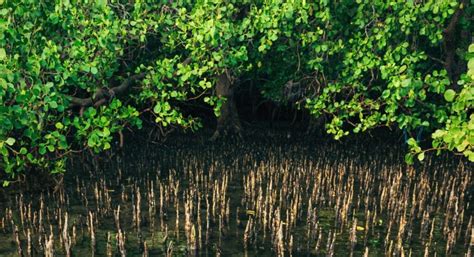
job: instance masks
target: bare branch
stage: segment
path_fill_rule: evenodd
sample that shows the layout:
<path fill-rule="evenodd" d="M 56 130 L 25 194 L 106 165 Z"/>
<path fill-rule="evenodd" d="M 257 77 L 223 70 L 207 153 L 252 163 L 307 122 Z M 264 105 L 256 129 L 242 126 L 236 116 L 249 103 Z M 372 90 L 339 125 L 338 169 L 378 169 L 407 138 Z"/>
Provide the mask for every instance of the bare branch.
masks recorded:
<path fill-rule="evenodd" d="M 107 99 L 105 98 L 108 96 L 113 96 L 121 94 L 125 92 L 130 86 L 132 84 L 137 80 L 144 78 L 145 73 L 141 73 L 132 76 L 125 80 L 118 86 L 110 88 L 102 88 L 98 89 L 92 97 L 85 98 L 81 98 L 72 96 L 68 96 L 70 101 L 69 108 L 76 107 L 99 106 L 105 103 Z"/>

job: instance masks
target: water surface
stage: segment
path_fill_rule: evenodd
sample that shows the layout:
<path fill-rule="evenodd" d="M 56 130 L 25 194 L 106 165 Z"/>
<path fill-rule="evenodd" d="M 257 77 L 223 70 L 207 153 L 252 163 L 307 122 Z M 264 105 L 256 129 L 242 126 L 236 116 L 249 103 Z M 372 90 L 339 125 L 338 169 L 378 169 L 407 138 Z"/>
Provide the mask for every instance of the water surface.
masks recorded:
<path fill-rule="evenodd" d="M 404 164 L 403 159 L 406 149 L 396 139 L 389 142 L 368 137 L 350 139 L 343 142 L 308 137 L 302 134 L 274 131 L 268 133 L 257 132 L 241 140 L 226 139 L 213 143 L 206 142 L 207 135 L 175 135 L 162 144 L 147 143 L 139 137 L 130 139 L 124 150 L 111 156 L 89 157 L 77 157 L 70 164 L 62 186 L 54 188 L 44 187 L 42 193 L 36 188 L 12 192 L 8 189 L 0 196 L 0 256 L 19 256 L 20 247 L 24 256 L 42 256 L 43 252 L 53 249 L 55 256 L 67 256 L 66 247 L 75 256 L 182 256 L 195 254 L 201 256 L 350 256 L 382 256 L 386 254 L 410 256 L 437 255 L 465 256 L 469 251 L 472 229 L 472 207 L 473 178 L 470 164 L 454 156 L 428 156 L 423 164 L 410 167 Z"/>

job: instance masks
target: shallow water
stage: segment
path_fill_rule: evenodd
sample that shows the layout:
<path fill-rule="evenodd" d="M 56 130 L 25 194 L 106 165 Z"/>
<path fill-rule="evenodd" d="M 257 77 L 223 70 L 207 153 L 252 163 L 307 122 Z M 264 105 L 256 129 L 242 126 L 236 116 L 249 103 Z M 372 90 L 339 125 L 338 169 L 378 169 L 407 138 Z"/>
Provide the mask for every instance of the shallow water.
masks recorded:
<path fill-rule="evenodd" d="M 19 247 L 24 255 L 42 256 L 51 237 L 55 256 L 66 256 L 64 245 L 70 242 L 73 256 L 120 256 L 122 250 L 123 256 L 160 256 L 165 255 L 180 256 L 196 254 L 202 256 L 329 256 L 364 256 L 380 256 L 388 253 L 397 256 L 423 256 L 426 250 L 430 256 L 465 256 L 471 248 L 473 178 L 471 165 L 453 156 L 428 156 L 424 164 L 408 168 L 403 161 L 405 150 L 401 144 L 368 138 L 361 138 L 338 142 L 275 131 L 270 134 L 256 133 L 241 141 L 224 140 L 213 144 L 204 141 L 207 136 L 173 135 L 165 144 L 148 144 L 137 138 L 133 139 L 122 152 L 111 157 L 101 156 L 98 161 L 91 158 L 76 158 L 71 162 L 62 187 L 41 192 L 3 192 L 0 198 L 0 256 L 18 256 Z M 117 238 L 119 231 L 125 235 L 124 248 L 118 247 Z M 95 239 L 95 246 L 91 246 L 91 234 Z"/>

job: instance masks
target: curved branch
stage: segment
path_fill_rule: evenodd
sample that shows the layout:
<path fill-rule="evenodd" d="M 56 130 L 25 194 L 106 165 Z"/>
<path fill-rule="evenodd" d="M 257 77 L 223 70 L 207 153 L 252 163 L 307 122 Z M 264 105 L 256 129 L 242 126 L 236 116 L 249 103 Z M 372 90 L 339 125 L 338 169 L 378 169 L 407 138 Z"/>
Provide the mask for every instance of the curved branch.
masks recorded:
<path fill-rule="evenodd" d="M 110 88 L 101 88 L 96 91 L 92 97 L 85 98 L 81 98 L 72 96 L 68 96 L 70 101 L 69 108 L 76 107 L 86 107 L 94 105 L 95 106 L 99 106 L 106 102 L 107 102 L 107 97 L 121 94 L 125 92 L 135 81 L 141 79 L 145 77 L 145 73 L 141 73 L 132 76 L 125 80 L 118 86 Z"/>
<path fill-rule="evenodd" d="M 102 105 L 108 102 L 110 98 L 123 93 L 128 90 L 129 87 L 136 81 L 144 78 L 146 74 L 143 72 L 132 76 L 128 78 L 124 81 L 118 86 L 110 88 L 101 88 L 97 90 L 91 97 L 85 98 L 81 98 L 72 96 L 68 96 L 70 103 L 68 108 L 79 107 L 86 107 L 93 106 L 97 107 Z M 187 57 L 182 63 L 185 67 L 187 65 L 192 61 L 191 57 Z M 173 76 L 176 76 L 176 70 Z"/>

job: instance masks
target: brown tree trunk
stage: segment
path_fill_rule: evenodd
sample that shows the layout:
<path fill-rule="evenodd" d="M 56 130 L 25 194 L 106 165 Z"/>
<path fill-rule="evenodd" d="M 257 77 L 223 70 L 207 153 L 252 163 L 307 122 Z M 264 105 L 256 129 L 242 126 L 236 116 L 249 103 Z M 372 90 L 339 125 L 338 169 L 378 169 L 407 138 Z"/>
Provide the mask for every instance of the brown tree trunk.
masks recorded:
<path fill-rule="evenodd" d="M 458 29 L 458 25 L 462 17 L 467 6 L 467 0 L 460 0 L 458 9 L 456 11 L 452 16 L 447 28 L 445 28 L 443 32 L 444 36 L 444 41 L 445 61 L 444 65 L 450 79 L 454 88 L 458 88 L 457 83 L 461 74 L 464 70 L 465 65 L 463 61 L 458 58 L 456 51 L 460 43 L 465 40 L 469 40 L 467 33 L 464 30 L 459 33 Z"/>
<path fill-rule="evenodd" d="M 220 137 L 225 136 L 231 133 L 241 137 L 241 124 L 239 119 L 237 110 L 236 105 L 234 99 L 234 88 L 231 81 L 230 75 L 226 72 L 217 77 L 216 93 L 218 97 L 225 97 L 226 101 L 222 104 L 221 109 L 220 115 L 217 120 L 217 126 L 216 130 L 210 140 L 215 140 Z"/>

